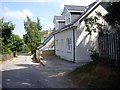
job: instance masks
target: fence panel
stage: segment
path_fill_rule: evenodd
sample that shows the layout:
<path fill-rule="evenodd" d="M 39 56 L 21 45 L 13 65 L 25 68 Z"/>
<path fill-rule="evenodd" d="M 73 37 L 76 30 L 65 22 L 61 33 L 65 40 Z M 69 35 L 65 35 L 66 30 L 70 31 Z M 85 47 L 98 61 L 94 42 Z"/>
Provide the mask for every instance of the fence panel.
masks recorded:
<path fill-rule="evenodd" d="M 111 64 L 111 65 L 118 66 L 120 65 L 120 35 L 116 33 L 111 33 L 113 34 L 99 34 L 98 42 L 99 44 L 99 54 L 102 62 L 107 62 Z"/>

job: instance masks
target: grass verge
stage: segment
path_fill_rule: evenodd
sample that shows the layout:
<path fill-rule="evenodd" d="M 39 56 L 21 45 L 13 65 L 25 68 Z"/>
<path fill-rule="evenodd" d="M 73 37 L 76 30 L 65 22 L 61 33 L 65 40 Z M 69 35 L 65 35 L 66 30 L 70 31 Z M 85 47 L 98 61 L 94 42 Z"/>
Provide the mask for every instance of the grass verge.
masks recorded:
<path fill-rule="evenodd" d="M 100 88 L 120 88 L 120 69 L 111 67 L 108 65 L 106 65 L 104 64 L 91 62 L 87 64 L 77 68 L 73 71 L 70 74 L 69 72 L 69 77 L 71 78 L 73 82 L 77 84 L 80 87 L 84 87 L 82 88 L 86 87 L 91 88 L 89 87 Z"/>

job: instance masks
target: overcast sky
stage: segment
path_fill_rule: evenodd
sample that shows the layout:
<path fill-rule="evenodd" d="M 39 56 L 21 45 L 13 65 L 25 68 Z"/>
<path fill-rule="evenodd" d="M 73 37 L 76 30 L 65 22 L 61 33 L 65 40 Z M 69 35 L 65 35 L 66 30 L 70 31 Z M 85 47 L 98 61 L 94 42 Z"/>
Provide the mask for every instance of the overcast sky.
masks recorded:
<path fill-rule="evenodd" d="M 49 28 L 53 28 L 54 26 L 53 21 L 53 17 L 56 15 L 61 15 L 64 5 L 80 5 L 84 6 L 88 5 L 94 1 L 96 0 L 0 0 L 0 18 L 3 17 L 4 17 L 5 21 L 12 21 L 16 26 L 14 31 L 12 32 L 15 34 L 17 34 L 21 36 L 19 37 L 23 37 L 23 34 L 25 34 L 24 25 L 24 20 L 26 20 L 26 16 L 32 17 L 31 18 L 32 20 L 36 20 L 37 17 L 41 18 L 40 19 L 43 30 L 47 30 Z"/>

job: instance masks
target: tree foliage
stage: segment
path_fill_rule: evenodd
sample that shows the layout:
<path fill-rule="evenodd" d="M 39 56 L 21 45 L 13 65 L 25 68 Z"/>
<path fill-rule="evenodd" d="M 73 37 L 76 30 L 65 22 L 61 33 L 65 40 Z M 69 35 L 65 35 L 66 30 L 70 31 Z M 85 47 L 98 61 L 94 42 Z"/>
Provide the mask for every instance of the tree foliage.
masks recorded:
<path fill-rule="evenodd" d="M 92 31 L 96 32 L 96 28 L 95 24 L 97 23 L 98 18 L 96 17 L 92 17 L 92 16 L 89 18 L 87 18 L 83 21 L 85 21 L 86 28 L 87 26 L 86 30 L 90 36 L 92 33 Z"/>
<path fill-rule="evenodd" d="M 119 2 L 115 2 L 113 3 L 107 8 L 108 14 L 104 15 L 106 16 L 101 15 L 101 13 L 97 12 L 96 13 L 100 18 L 104 19 L 107 23 L 113 27 L 115 28 L 112 30 L 120 31 L 120 0 Z M 96 23 L 96 19 L 97 21 L 100 19 L 97 20 L 96 17 L 89 17 L 91 18 L 87 18 L 86 17 L 85 22 L 87 29 L 85 30 L 89 32 L 90 35 L 92 31 L 95 31 L 98 30 L 97 29 L 102 31 L 103 33 L 103 30 L 106 32 L 106 30 L 105 30 L 101 27 L 103 26 L 105 26 L 99 23 Z M 96 30 L 94 28 L 95 25 L 97 25 L 97 26 Z M 108 31 L 107 29 L 107 31 L 107 33 Z"/>
<path fill-rule="evenodd" d="M 108 14 L 104 16 L 104 18 L 110 25 L 114 25 L 119 24 L 120 26 L 120 1 L 118 2 L 114 2 L 111 6 L 110 5 L 107 9 L 109 13 Z"/>
<path fill-rule="evenodd" d="M 88 32 L 88 35 L 92 35 L 92 32 L 97 32 L 97 31 L 101 32 L 102 30 L 103 22 L 100 22 L 100 18 L 102 18 L 102 14 L 100 12 L 96 12 L 96 15 L 98 16 L 93 16 L 89 17 L 84 20 L 86 28 L 86 32 Z"/>
<path fill-rule="evenodd" d="M 28 53 L 30 51 L 28 46 L 25 44 L 22 46 L 22 50 L 21 53 Z"/>
<path fill-rule="evenodd" d="M 14 50 L 15 51 L 19 52 L 22 51 L 23 48 L 22 48 L 24 44 L 23 38 L 22 40 L 20 37 L 20 36 L 13 34 L 12 33 L 13 29 L 14 31 L 15 25 L 11 22 L 5 22 L 3 18 L 1 19 L 0 20 L 0 31 L 2 34 L 0 38 L 0 42 L 2 45 L 2 54 L 9 54 L 7 53 L 11 54 Z"/>
<path fill-rule="evenodd" d="M 12 22 L 4 22 L 4 21 L 3 17 L 0 21 L 0 29 L 1 31 L 0 32 L 2 33 L 2 37 L 0 38 L 3 38 L 3 43 L 6 44 L 8 39 L 9 39 L 11 35 L 13 30 L 14 30 L 15 26 Z"/>
<path fill-rule="evenodd" d="M 10 47 L 9 46 L 10 43 L 9 42 L 10 37 L 12 34 L 13 29 L 14 31 L 15 25 L 11 22 L 4 22 L 4 18 L 3 18 L 1 19 L 0 20 L 0 31 L 2 35 L 0 36 L 2 45 L 2 52 L 3 54 L 7 53 L 11 53 L 12 52 Z"/>
<path fill-rule="evenodd" d="M 42 25 L 41 27 L 39 18 L 37 18 L 37 22 L 33 21 L 32 21 L 28 16 L 26 21 L 24 21 L 24 26 L 26 33 L 23 37 L 23 38 L 25 42 L 28 46 L 30 48 L 32 55 L 34 51 L 35 53 L 35 51 L 39 45 L 40 43 L 40 38 L 43 32 L 41 31 L 42 29 Z"/>
<path fill-rule="evenodd" d="M 9 43 L 10 46 L 8 47 L 10 47 L 12 51 L 17 51 L 18 52 L 22 51 L 22 47 L 24 44 L 23 38 L 22 40 L 19 35 L 12 34 L 9 40 L 10 45 Z"/>
<path fill-rule="evenodd" d="M 42 29 L 42 27 L 40 23 L 40 20 L 37 16 L 37 27 L 40 32 Z"/>

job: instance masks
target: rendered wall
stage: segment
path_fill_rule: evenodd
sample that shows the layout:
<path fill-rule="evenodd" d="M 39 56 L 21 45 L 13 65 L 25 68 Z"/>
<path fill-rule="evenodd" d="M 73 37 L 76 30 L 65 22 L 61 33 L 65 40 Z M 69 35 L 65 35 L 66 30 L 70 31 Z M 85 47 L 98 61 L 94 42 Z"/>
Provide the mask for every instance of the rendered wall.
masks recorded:
<path fill-rule="evenodd" d="M 98 51 L 98 41 L 97 43 L 98 36 L 98 32 L 94 33 L 93 32 L 91 36 L 87 34 L 89 33 L 85 31 L 86 27 L 85 26 L 84 20 L 83 20 L 78 27 L 78 29 L 76 31 L 76 62 L 86 62 L 90 61 L 90 56 L 89 49 L 93 47 L 95 47 Z M 88 17 L 95 16 L 96 16 L 96 15 L 95 11 L 98 11 L 102 13 L 102 14 L 106 14 L 107 12 L 100 4 L 94 11 L 90 12 L 92 13 L 88 15 Z M 100 22 L 102 21 L 101 19 Z"/>
<path fill-rule="evenodd" d="M 68 29 L 68 30 L 55 34 L 55 54 L 61 58 L 71 61 L 73 61 L 73 48 L 72 46 L 72 51 L 68 51 L 67 48 L 67 44 L 66 40 L 67 38 L 71 38 L 72 40 L 72 45 L 73 43 L 73 30 L 72 29 Z M 56 40 L 58 40 L 58 45 L 56 45 Z M 63 39 L 63 41 L 61 44 L 61 39 Z"/>

